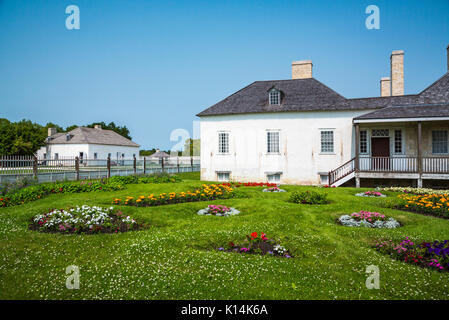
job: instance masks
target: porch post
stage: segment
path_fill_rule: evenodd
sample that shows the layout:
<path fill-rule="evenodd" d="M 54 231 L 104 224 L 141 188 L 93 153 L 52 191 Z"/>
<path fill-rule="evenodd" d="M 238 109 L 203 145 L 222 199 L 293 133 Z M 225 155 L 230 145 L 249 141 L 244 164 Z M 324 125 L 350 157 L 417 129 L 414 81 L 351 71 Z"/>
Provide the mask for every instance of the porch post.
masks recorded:
<path fill-rule="evenodd" d="M 418 175 L 417 186 L 418 188 L 422 188 L 423 184 L 422 179 L 422 125 L 421 121 L 418 121 L 417 126 L 417 133 L 418 137 L 417 142 L 417 146 L 418 164 L 417 162 L 418 168 Z"/>
<path fill-rule="evenodd" d="M 359 168 L 359 154 L 360 128 L 358 123 L 356 123 L 355 126 L 355 174 L 356 188 L 360 188 Z"/>

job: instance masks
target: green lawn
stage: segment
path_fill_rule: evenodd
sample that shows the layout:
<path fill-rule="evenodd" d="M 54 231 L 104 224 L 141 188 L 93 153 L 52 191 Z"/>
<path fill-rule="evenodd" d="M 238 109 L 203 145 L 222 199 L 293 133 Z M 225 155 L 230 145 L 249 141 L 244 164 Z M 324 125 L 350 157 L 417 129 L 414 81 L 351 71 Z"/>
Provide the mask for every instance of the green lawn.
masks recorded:
<path fill-rule="evenodd" d="M 376 252 L 370 245 L 373 240 L 383 238 L 398 240 L 408 236 L 415 240 L 449 239 L 449 220 L 383 208 L 384 199 L 355 197 L 356 188 L 332 188 L 321 190 L 328 193 L 332 203 L 325 205 L 299 205 L 286 202 L 290 193 L 262 193 L 260 187 L 238 188 L 245 198 L 212 201 L 213 203 L 236 207 L 242 213 L 231 217 L 198 216 L 196 212 L 208 204 L 201 202 L 141 208 L 122 206 L 123 211 L 141 221 L 152 224 L 148 230 L 118 234 L 81 235 L 45 234 L 28 230 L 29 218 L 51 208 L 64 208 L 81 204 L 109 206 L 113 198 L 154 193 L 191 190 L 201 184 L 196 174 L 186 174 L 182 183 L 128 185 L 126 191 L 54 195 L 20 206 L 0 209 L 0 299 L 414 299 L 447 299 L 449 290 L 449 274 L 424 269 L 397 261 Z M 214 247 L 233 241 L 243 240 L 245 235 L 253 231 L 262 232 L 281 241 L 295 256 L 291 259 L 213 251 Z M 362 210 L 383 212 L 402 222 L 404 226 L 394 230 L 343 227 L 334 222 L 342 214 Z M 65 268 L 70 265 L 77 265 L 80 269 L 80 290 L 68 290 L 65 285 L 66 279 Z M 365 283 L 367 275 L 365 271 L 368 265 L 377 265 L 380 270 L 380 289 L 367 290 Z M 314 187 L 284 186 L 287 191 L 311 189 Z"/>

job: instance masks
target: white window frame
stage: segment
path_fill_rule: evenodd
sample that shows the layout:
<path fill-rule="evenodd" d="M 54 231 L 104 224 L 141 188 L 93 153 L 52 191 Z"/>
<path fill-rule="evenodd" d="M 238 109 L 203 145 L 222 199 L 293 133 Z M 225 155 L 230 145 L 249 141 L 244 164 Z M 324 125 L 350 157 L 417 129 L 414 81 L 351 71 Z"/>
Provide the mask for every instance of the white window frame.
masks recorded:
<path fill-rule="evenodd" d="M 216 171 L 217 181 L 222 182 L 227 182 L 231 180 L 231 172 L 229 171 Z M 226 179 L 220 179 L 220 175 L 226 175 L 229 177 Z"/>
<path fill-rule="evenodd" d="M 370 153 L 370 145 L 369 141 L 370 133 L 369 129 L 360 129 L 359 144 L 358 149 L 359 147 L 359 154 L 362 155 L 369 155 Z M 361 149 L 361 141 L 362 143 L 361 136 L 361 131 L 366 132 L 366 152 L 362 152 Z"/>
<path fill-rule="evenodd" d="M 391 128 L 390 131 L 390 155 L 395 156 L 399 156 L 404 155 L 406 154 L 405 145 L 405 132 L 404 128 Z M 400 131 L 401 133 L 401 147 L 402 151 L 400 153 L 396 152 L 395 147 L 396 131 Z"/>
<path fill-rule="evenodd" d="M 230 132 L 228 131 L 218 131 L 217 134 L 218 144 L 217 142 L 218 149 L 217 154 L 223 155 L 227 155 L 230 154 Z M 227 136 L 227 152 L 222 152 L 221 148 L 221 144 L 220 135 L 222 134 L 226 134 Z"/>
<path fill-rule="evenodd" d="M 329 183 L 329 176 L 328 172 L 319 172 L 318 175 L 319 175 L 320 183 L 321 185 L 325 185 Z"/>
<path fill-rule="evenodd" d="M 280 154 L 281 146 L 281 130 L 279 129 L 267 129 L 265 132 L 266 149 L 266 154 L 269 155 L 278 155 Z M 269 151 L 269 143 L 268 138 L 270 133 L 277 133 L 278 139 L 277 143 L 278 149 L 277 151 Z"/>
<path fill-rule="evenodd" d="M 336 154 L 335 135 L 335 128 L 320 128 L 319 131 L 319 154 L 326 155 L 334 155 Z M 322 137 L 322 132 L 332 132 L 332 151 L 322 151 L 322 142 L 323 144 Z"/>
<path fill-rule="evenodd" d="M 431 146 L 430 144 L 431 152 L 434 155 L 448 155 L 449 153 L 449 130 L 445 128 L 432 128 L 430 132 L 430 138 Z M 447 146 L 446 148 L 447 152 L 443 153 L 438 153 L 434 152 L 433 147 L 433 132 L 437 132 L 438 131 L 446 132 L 447 138 Z"/>
<path fill-rule="evenodd" d="M 281 182 L 281 178 L 282 172 L 269 172 L 271 173 L 266 173 L 266 176 L 267 182 L 272 183 L 279 183 Z M 276 177 L 274 176 L 278 176 L 278 179 L 271 179 L 270 181 L 270 177 Z"/>
<path fill-rule="evenodd" d="M 390 138 L 391 136 L 391 132 L 395 129 L 389 128 L 381 127 L 379 128 L 372 128 L 370 129 L 371 133 L 371 137 L 374 138 Z M 388 131 L 388 135 L 380 135 L 374 136 L 373 131 L 375 131 L 376 130 L 386 130 Z"/>
<path fill-rule="evenodd" d="M 281 92 L 279 90 L 272 88 L 269 92 L 269 105 L 280 105 L 281 103 Z M 276 94 L 276 97 L 277 103 L 272 103 L 272 95 L 273 95 Z"/>

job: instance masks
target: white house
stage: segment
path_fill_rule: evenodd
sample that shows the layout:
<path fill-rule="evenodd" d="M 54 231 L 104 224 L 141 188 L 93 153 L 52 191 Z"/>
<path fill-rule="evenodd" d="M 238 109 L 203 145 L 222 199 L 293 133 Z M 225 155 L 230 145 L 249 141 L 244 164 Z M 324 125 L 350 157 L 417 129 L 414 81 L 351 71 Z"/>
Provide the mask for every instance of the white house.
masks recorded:
<path fill-rule="evenodd" d="M 370 184 L 374 181 L 379 184 L 413 183 L 419 186 L 432 181 L 448 185 L 449 180 L 449 72 L 419 94 L 404 95 L 403 51 L 393 51 L 390 58 L 391 68 L 390 77 L 381 79 L 381 97 L 347 99 L 312 77 L 312 61 L 292 62 L 292 80 L 256 81 L 200 113 L 201 155 L 201 179 L 214 181 L 266 181 L 290 184 L 325 184 L 340 185 L 344 183 Z M 449 71 L 449 45 L 447 55 Z"/>
<path fill-rule="evenodd" d="M 131 159 L 135 156 L 139 156 L 139 145 L 132 141 L 111 130 L 103 130 L 99 124 L 93 128 L 83 127 L 78 127 L 66 133 L 57 133 L 55 128 L 49 128 L 45 146 L 41 148 L 37 151 L 38 158 L 53 159 L 59 159 L 71 157 L 79 157 L 81 164 L 83 159 L 106 159 L 109 157 L 114 161 L 125 159 Z"/>

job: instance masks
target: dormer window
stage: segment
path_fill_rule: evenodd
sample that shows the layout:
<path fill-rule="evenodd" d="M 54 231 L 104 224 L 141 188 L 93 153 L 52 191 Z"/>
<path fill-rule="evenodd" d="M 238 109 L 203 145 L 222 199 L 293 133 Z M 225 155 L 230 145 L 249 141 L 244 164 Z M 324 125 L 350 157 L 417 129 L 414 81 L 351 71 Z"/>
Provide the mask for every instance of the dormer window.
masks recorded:
<path fill-rule="evenodd" d="M 274 88 L 269 91 L 269 104 L 272 105 L 280 105 L 281 95 L 280 91 Z"/>

